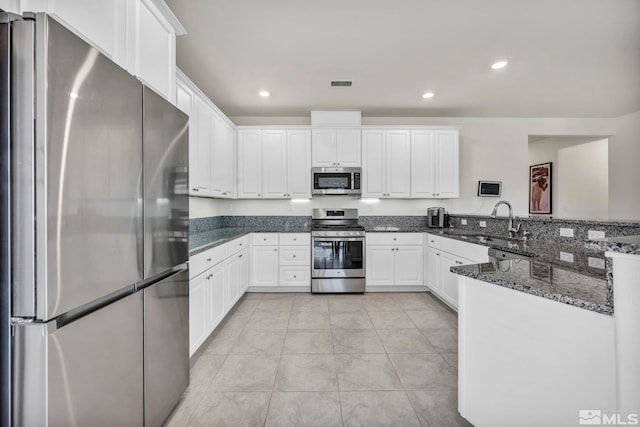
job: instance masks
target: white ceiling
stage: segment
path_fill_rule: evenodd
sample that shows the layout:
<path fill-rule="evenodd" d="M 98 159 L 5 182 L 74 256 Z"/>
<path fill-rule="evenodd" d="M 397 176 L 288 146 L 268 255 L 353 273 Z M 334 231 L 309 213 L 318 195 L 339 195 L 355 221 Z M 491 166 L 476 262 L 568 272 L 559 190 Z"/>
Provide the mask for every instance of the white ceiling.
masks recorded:
<path fill-rule="evenodd" d="M 640 110 L 640 0 L 234 0 L 166 0 L 188 32 L 177 40 L 177 65 L 229 116 L 307 116 L 313 109 L 356 109 L 368 116 L 616 117 Z M 353 80 L 352 88 L 330 88 L 330 80 Z M 490 70 L 490 64 L 505 57 L 510 64 L 502 70 Z M 265 100 L 256 94 L 261 89 L 269 90 L 273 95 Z M 427 91 L 435 92 L 435 98 L 425 100 L 420 96 Z"/>

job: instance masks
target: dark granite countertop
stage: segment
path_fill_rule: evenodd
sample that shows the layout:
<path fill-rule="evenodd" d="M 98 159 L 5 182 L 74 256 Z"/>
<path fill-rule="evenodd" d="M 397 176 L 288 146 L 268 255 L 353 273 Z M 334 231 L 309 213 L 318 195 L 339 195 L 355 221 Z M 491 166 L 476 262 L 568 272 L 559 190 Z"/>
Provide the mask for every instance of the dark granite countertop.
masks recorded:
<path fill-rule="evenodd" d="M 488 263 L 450 267 L 451 271 L 457 274 L 526 293 L 608 315 L 613 315 L 613 303 L 609 296 L 606 280 L 582 274 L 542 261 L 538 261 L 534 258 L 529 259 L 505 260 Z"/>
<path fill-rule="evenodd" d="M 605 265 L 604 252 L 599 249 L 590 248 L 588 243 L 553 240 L 530 240 L 526 241 L 468 233 L 458 230 L 444 230 L 434 234 L 530 257 L 526 259 L 503 260 L 487 263 L 451 267 L 451 272 L 511 289 L 608 315 L 613 314 L 613 299 L 610 284 L 607 279 Z M 560 255 L 572 257 L 573 262 L 562 260 Z"/>
<path fill-rule="evenodd" d="M 638 255 L 640 255 L 640 236 L 622 236 L 616 237 L 593 239 L 589 244 L 590 247 L 605 251 L 620 252 Z"/>
<path fill-rule="evenodd" d="M 195 233 L 190 233 L 189 246 L 190 257 L 191 256 L 251 233 L 260 232 L 287 233 L 306 233 L 310 232 L 310 227 L 287 226 L 281 227 L 238 227 L 214 229 L 214 230 Z"/>

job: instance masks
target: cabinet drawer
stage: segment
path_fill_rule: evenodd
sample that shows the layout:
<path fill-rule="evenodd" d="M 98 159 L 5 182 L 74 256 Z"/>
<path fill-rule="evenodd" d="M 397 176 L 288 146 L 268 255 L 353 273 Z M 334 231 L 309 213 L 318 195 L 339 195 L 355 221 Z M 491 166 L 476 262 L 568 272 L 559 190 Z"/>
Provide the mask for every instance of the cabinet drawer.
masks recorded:
<path fill-rule="evenodd" d="M 432 234 L 427 234 L 427 245 L 432 248 L 436 248 L 439 249 L 441 248 L 443 238 L 441 236 L 437 236 Z"/>
<path fill-rule="evenodd" d="M 310 246 L 280 246 L 279 251 L 279 265 L 309 265 L 310 253 Z"/>
<path fill-rule="evenodd" d="M 220 245 L 190 257 L 189 263 L 190 265 L 190 278 L 195 277 L 207 270 L 209 268 L 225 260 L 226 258 L 226 245 Z"/>
<path fill-rule="evenodd" d="M 226 252 L 226 256 L 229 257 L 234 255 L 240 251 L 244 249 L 249 247 L 250 240 L 249 235 L 244 236 L 234 240 L 225 244 Z"/>
<path fill-rule="evenodd" d="M 366 233 L 366 241 L 367 245 L 423 245 L 423 233 Z"/>
<path fill-rule="evenodd" d="M 280 275 L 279 286 L 310 286 L 310 267 L 280 267 Z"/>
<path fill-rule="evenodd" d="M 251 241 L 252 245 L 257 246 L 266 246 L 273 245 L 278 246 L 278 233 L 253 233 Z"/>
<path fill-rule="evenodd" d="M 311 237 L 309 233 L 279 233 L 279 244 L 282 245 L 296 246 L 297 245 L 303 245 L 310 246 Z"/>

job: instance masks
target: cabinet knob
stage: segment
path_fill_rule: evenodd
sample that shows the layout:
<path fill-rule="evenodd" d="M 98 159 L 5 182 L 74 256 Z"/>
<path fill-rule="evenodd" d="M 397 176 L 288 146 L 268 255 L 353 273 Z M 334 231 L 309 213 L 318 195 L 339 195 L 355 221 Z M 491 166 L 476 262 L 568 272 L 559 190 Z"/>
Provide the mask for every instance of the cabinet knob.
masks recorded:
<path fill-rule="evenodd" d="M 207 262 L 211 262 L 212 259 L 211 258 L 207 258 L 206 260 Z"/>
<path fill-rule="evenodd" d="M 438 256 L 440 256 L 440 253 L 435 254 Z"/>
<path fill-rule="evenodd" d="M 296 258 L 296 255 L 294 253 L 293 258 Z"/>
<path fill-rule="evenodd" d="M 267 239 L 265 238 L 262 240 L 267 241 Z"/>
<path fill-rule="evenodd" d="M 277 250 L 279 249 L 274 249 L 275 252 L 279 251 Z"/>
<path fill-rule="evenodd" d="M 261 197 L 261 194 L 256 195 L 259 197 Z"/>
<path fill-rule="evenodd" d="M 296 276 L 295 274 L 293 277 L 294 279 L 298 277 Z"/>
<path fill-rule="evenodd" d="M 296 241 L 297 239 L 298 238 L 293 238 L 293 241 Z"/>
<path fill-rule="evenodd" d="M 243 254 L 241 254 L 237 257 L 240 258 L 244 257 L 243 256 Z"/>
<path fill-rule="evenodd" d="M 430 240 L 431 243 L 434 243 L 434 240 Z"/>
<path fill-rule="evenodd" d="M 436 193 L 436 196 L 439 196 L 439 193 Z"/>
<path fill-rule="evenodd" d="M 341 163 L 337 163 L 338 167 L 340 164 Z"/>
<path fill-rule="evenodd" d="M 396 239 L 398 238 L 393 238 L 394 241 L 398 240 Z"/>

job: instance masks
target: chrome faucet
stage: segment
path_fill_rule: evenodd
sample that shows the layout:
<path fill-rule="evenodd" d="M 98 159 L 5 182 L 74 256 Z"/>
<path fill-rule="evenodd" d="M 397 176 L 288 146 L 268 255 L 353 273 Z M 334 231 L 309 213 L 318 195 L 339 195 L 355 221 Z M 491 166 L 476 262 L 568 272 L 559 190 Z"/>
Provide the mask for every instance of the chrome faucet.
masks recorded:
<path fill-rule="evenodd" d="M 507 206 L 509 210 L 508 225 L 508 230 L 510 238 L 513 238 L 519 231 L 521 226 L 520 222 L 515 229 L 513 226 L 513 211 L 512 206 L 507 200 L 502 200 L 495 204 L 495 205 L 491 215 L 492 218 L 496 218 L 497 210 L 499 206 L 503 204 Z"/>

